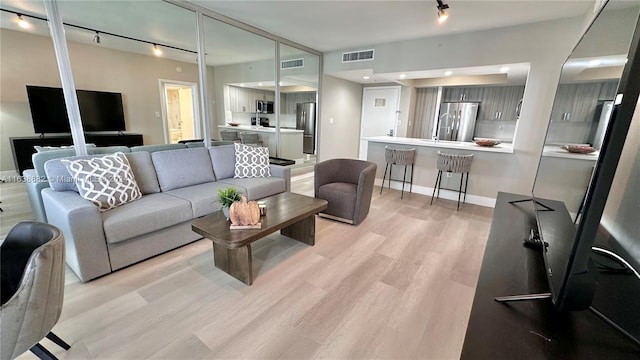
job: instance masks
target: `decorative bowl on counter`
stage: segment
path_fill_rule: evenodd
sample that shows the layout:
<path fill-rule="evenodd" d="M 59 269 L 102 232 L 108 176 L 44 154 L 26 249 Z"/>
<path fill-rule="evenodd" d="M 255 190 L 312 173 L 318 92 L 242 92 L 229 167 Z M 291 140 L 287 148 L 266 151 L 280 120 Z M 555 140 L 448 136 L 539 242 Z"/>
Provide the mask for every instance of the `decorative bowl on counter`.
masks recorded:
<path fill-rule="evenodd" d="M 499 140 L 494 139 L 476 138 L 474 141 L 474 143 L 480 146 L 491 147 L 499 144 L 502 142 Z"/>
<path fill-rule="evenodd" d="M 241 124 L 239 123 L 234 122 L 233 122 L 226 123 L 230 126 L 235 126 L 233 127 L 238 126 Z"/>
<path fill-rule="evenodd" d="M 562 145 L 561 148 L 571 153 L 588 154 L 592 153 L 596 151 L 596 149 L 590 146 L 580 145 Z"/>

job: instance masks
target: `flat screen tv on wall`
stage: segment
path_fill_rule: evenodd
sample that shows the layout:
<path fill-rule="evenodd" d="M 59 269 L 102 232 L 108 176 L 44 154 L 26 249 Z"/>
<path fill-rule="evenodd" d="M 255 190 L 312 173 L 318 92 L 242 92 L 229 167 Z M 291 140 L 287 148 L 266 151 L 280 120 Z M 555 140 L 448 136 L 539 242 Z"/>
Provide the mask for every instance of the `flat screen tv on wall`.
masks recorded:
<path fill-rule="evenodd" d="M 89 132 L 112 131 L 125 131 L 125 120 L 121 93 L 80 90 L 76 91 L 84 131 Z M 35 133 L 69 133 L 70 129 L 68 116 L 64 99 L 63 90 L 60 88 L 26 85 L 34 129 Z"/>

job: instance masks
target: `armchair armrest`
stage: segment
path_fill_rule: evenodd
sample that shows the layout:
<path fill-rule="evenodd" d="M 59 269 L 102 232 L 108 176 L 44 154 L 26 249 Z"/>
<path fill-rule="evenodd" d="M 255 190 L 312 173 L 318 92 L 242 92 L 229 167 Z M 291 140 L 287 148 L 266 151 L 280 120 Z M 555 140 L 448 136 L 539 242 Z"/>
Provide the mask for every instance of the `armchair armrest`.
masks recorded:
<path fill-rule="evenodd" d="M 283 178 L 285 179 L 286 187 L 286 192 L 289 192 L 291 188 L 291 171 L 290 167 L 286 166 L 275 165 L 271 164 L 270 167 L 271 176 Z"/>
<path fill-rule="evenodd" d="M 102 217 L 97 206 L 82 197 L 77 193 L 72 191 L 57 191 L 47 188 L 42 190 L 42 197 L 47 218 L 50 224 L 54 225 L 61 229 L 65 237 L 66 253 L 66 262 L 80 278 L 84 282 L 111 272 L 107 246 L 103 228 Z"/>
<path fill-rule="evenodd" d="M 361 172 L 359 176 L 354 214 L 354 224 L 360 223 L 368 214 L 371 203 L 377 165 L 374 163 L 369 163 Z"/>

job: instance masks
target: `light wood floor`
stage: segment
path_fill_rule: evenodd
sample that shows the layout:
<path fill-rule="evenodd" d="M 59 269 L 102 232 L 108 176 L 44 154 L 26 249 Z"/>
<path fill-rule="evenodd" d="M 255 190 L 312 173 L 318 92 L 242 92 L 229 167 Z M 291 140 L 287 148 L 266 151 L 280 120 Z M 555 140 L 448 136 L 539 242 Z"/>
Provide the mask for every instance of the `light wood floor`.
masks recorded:
<path fill-rule="evenodd" d="M 46 339 L 42 343 L 61 359 L 262 359 L 283 358 L 370 359 L 457 359 L 460 355 L 493 209 L 466 204 L 458 213 L 454 201 L 439 200 L 431 207 L 427 196 L 412 194 L 401 200 L 399 191 L 385 189 L 381 197 L 376 187 L 369 217 L 357 227 L 317 217 L 316 245 L 311 247 L 276 234 L 254 243 L 254 284 L 248 287 L 213 266 L 211 241 L 204 239 L 88 283 L 82 284 L 71 271 L 67 271 L 64 308 L 60 320 L 53 330 L 73 347 L 65 353 Z M 293 191 L 313 195 L 313 178 L 307 174 L 294 178 Z M 19 359 L 35 359 L 28 352 Z"/>

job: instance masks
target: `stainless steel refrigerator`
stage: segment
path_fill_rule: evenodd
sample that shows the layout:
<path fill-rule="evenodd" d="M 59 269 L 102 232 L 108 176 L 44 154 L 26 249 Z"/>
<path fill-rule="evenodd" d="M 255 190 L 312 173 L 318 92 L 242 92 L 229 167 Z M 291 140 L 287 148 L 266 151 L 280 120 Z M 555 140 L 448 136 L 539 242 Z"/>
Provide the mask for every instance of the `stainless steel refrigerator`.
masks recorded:
<path fill-rule="evenodd" d="M 303 153 L 308 154 L 315 154 L 315 136 L 316 120 L 315 122 L 316 114 L 316 102 L 306 102 L 304 103 L 297 103 L 296 108 L 296 129 L 303 130 Z"/>
<path fill-rule="evenodd" d="M 439 140 L 462 141 L 472 141 L 474 135 L 475 125 L 479 107 L 479 103 L 461 102 L 445 102 L 441 104 L 438 121 L 438 131 L 437 135 Z"/>
<path fill-rule="evenodd" d="M 613 107 L 613 101 L 605 101 L 598 104 L 596 108 L 595 114 L 595 118 L 591 128 L 590 134 L 588 136 L 587 142 L 591 144 L 595 148 L 599 150 L 601 147 L 603 142 L 606 129 L 608 125 L 611 114 Z"/>

